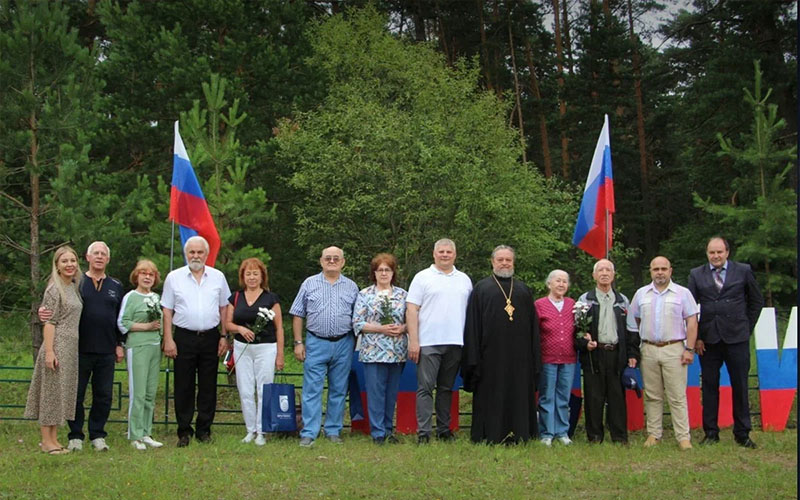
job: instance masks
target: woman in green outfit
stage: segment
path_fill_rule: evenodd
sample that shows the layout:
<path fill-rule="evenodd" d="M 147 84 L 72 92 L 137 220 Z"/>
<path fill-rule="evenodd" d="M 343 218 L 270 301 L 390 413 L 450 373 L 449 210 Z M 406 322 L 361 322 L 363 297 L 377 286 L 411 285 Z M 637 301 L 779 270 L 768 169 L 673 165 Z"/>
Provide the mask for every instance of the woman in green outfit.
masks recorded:
<path fill-rule="evenodd" d="M 130 282 L 137 288 L 126 294 L 122 301 L 118 323 L 119 330 L 127 336 L 125 341 L 129 384 L 129 419 L 128 436 L 136 450 L 145 450 L 148 446 L 156 448 L 164 445 L 151 437 L 155 400 L 159 374 L 161 353 L 161 339 L 162 335 L 160 297 L 151 289 L 159 283 L 160 277 L 157 267 L 151 260 L 139 260 L 130 275 Z"/>

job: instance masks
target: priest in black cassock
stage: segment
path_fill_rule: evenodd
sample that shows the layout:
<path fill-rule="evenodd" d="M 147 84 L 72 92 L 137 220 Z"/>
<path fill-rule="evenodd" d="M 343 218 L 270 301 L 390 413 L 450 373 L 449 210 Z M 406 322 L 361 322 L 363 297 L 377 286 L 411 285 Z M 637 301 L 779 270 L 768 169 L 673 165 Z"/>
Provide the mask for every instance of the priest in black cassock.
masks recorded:
<path fill-rule="evenodd" d="M 464 391 L 473 392 L 473 413 L 471 436 L 472 442 L 507 443 L 523 442 L 537 437 L 538 431 L 535 396 L 536 385 L 541 367 L 541 357 L 538 319 L 531 291 L 525 284 L 513 277 L 515 253 L 511 247 L 500 245 L 492 252 L 493 274 L 475 285 L 468 302 L 461 369 Z"/>

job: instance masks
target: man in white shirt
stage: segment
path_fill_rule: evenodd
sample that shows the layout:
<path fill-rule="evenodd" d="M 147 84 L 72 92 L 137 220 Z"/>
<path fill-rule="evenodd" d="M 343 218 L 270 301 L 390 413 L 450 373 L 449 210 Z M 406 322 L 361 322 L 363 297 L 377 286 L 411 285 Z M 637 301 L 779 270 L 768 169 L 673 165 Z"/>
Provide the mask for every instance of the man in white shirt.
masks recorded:
<path fill-rule="evenodd" d="M 455 268 L 456 246 L 451 239 L 441 239 L 435 243 L 433 252 L 434 264 L 416 274 L 411 283 L 408 294 L 406 318 L 409 337 L 409 359 L 417 363 L 417 379 L 416 412 L 418 428 L 418 443 L 428 443 L 432 431 L 433 391 L 436 387 L 437 437 L 443 440 L 454 440 L 450 428 L 450 409 L 452 398 L 452 390 L 460 364 L 467 304 L 473 286 L 469 277 Z"/>
<path fill-rule="evenodd" d="M 164 340 L 163 350 L 166 356 L 174 359 L 174 377 L 175 411 L 178 424 L 178 447 L 187 447 L 194 433 L 198 441 L 209 442 L 216 404 L 218 358 L 226 352 L 228 348 L 225 331 L 218 328 L 226 307 L 230 291 L 223 273 L 205 264 L 209 251 L 208 243 L 203 237 L 195 236 L 187 240 L 184 246 L 184 252 L 188 265 L 170 272 L 165 281 L 161 302 L 163 308 Z M 191 425 L 195 408 L 195 396 L 197 404 L 196 434 Z"/>

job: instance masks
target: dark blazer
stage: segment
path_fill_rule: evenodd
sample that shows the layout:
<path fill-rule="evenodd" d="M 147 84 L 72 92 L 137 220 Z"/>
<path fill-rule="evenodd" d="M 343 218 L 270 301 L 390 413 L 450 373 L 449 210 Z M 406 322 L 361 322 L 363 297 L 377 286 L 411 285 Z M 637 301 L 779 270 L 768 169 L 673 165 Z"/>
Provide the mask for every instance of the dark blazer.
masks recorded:
<path fill-rule="evenodd" d="M 748 341 L 763 306 L 763 299 L 754 275 L 749 265 L 728 260 L 728 265 L 724 284 L 721 290 L 717 290 L 709 263 L 690 270 L 688 288 L 701 308 L 697 337 L 707 343 L 714 344 L 721 341 L 730 344 Z"/>
<path fill-rule="evenodd" d="M 629 331 L 626 327 L 629 302 L 626 296 L 612 289 L 615 295 L 614 310 L 617 325 L 618 343 L 618 367 L 620 372 L 626 368 L 629 358 L 634 358 L 638 361 L 640 357 L 638 332 Z M 592 340 L 597 341 L 598 337 L 599 305 L 595 288 L 581 295 L 579 300 L 591 305 L 590 312 L 592 319 L 589 325 L 589 330 Z M 575 344 L 579 352 L 579 356 L 582 367 L 588 370 L 591 365 L 589 358 L 591 351 L 587 350 L 588 340 L 582 338 L 576 339 Z"/>

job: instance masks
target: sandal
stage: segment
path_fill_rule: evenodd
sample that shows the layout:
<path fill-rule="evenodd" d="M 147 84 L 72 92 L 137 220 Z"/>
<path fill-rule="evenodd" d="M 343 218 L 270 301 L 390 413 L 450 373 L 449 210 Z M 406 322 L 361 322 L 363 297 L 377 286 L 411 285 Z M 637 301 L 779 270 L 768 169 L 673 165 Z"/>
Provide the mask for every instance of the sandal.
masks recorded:
<path fill-rule="evenodd" d="M 60 455 L 67 454 L 70 452 L 69 451 L 62 447 L 58 448 L 54 448 L 49 450 L 46 450 L 42 449 L 42 452 L 49 455 Z"/>

